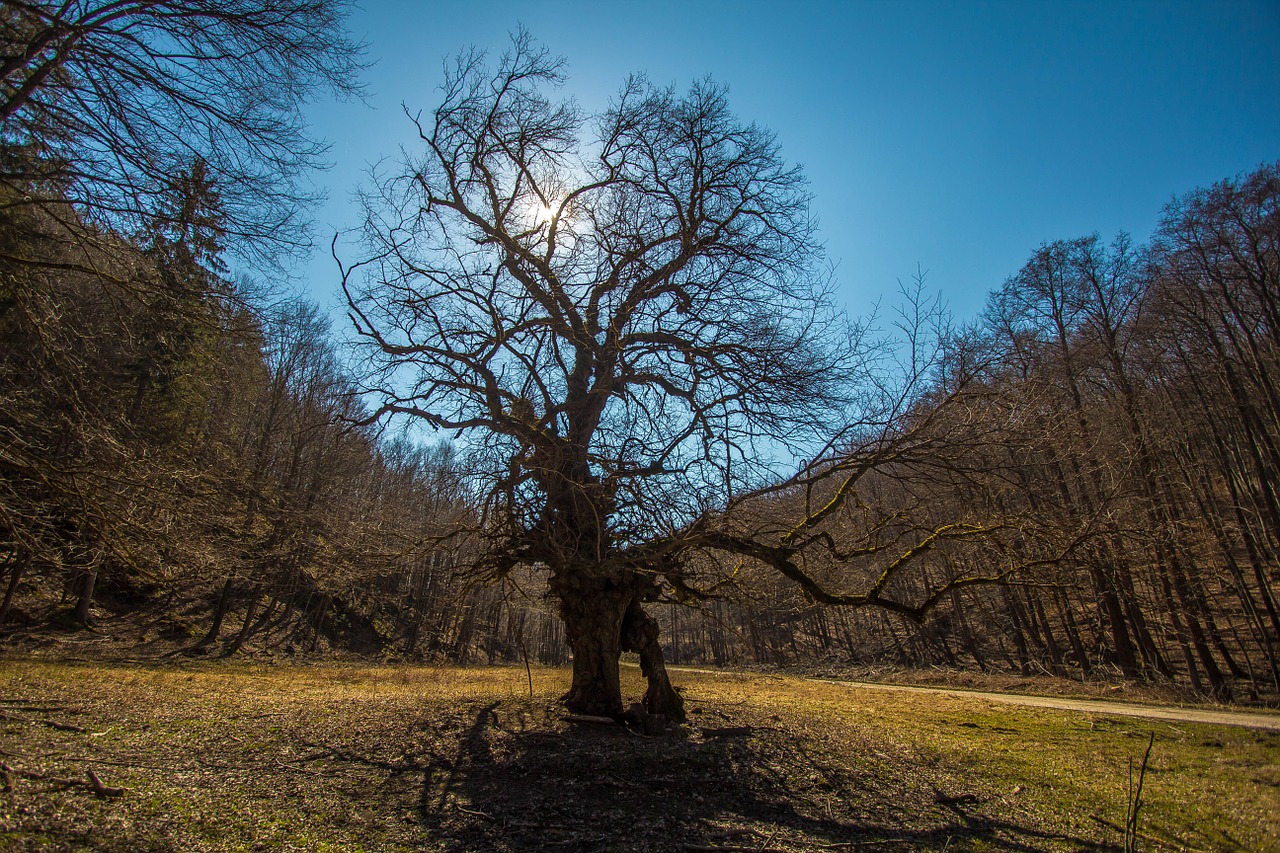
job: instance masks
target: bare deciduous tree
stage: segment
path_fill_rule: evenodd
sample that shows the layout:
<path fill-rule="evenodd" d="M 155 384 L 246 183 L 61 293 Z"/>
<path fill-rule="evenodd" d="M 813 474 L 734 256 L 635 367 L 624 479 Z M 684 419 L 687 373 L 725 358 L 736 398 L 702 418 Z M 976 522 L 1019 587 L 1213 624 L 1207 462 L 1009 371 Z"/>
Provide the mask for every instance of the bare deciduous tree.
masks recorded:
<path fill-rule="evenodd" d="M 366 257 L 343 270 L 351 316 L 368 358 L 367 388 L 383 400 L 374 416 L 409 414 L 440 430 L 467 434 L 477 482 L 485 484 L 482 569 L 497 578 L 520 566 L 544 568 L 574 656 L 568 707 L 591 713 L 620 713 L 619 654 L 636 650 L 649 684 L 644 703 L 650 713 L 681 717 L 682 705 L 665 672 L 657 625 L 644 602 L 712 596 L 743 563 L 782 574 L 812 599 L 829 604 L 887 607 L 915 619 L 955 588 L 998 580 L 1012 570 L 1001 543 L 1027 535 L 1009 525 L 930 516 L 921 492 L 899 488 L 894 509 L 872 507 L 900 479 L 948 468 L 936 412 L 963 390 L 963 381 L 926 398 L 940 352 L 923 348 L 935 318 L 918 292 L 902 319 L 907 343 L 895 365 L 890 349 L 868 347 L 830 304 L 802 175 L 783 161 L 773 135 L 730 114 L 723 87 L 700 81 L 683 96 L 632 77 L 606 112 L 594 117 L 544 94 L 561 80 L 561 65 L 521 32 L 493 71 L 478 53 L 464 54 L 447 70 L 440 107 L 416 118 L 423 150 L 381 181 L 366 199 Z M 905 583 L 905 571 L 950 548 L 975 547 L 995 547 L 981 576 L 945 570 Z"/>
<path fill-rule="evenodd" d="M 378 414 L 407 413 L 437 428 L 471 433 L 472 456 L 485 473 L 489 572 L 502 575 L 521 563 L 545 567 L 575 657 L 569 707 L 595 713 L 620 711 L 619 651 L 636 649 L 651 683 L 645 701 L 650 712 L 682 717 L 680 700 L 665 676 L 655 621 L 641 607 L 658 593 L 650 544 L 760 479 L 771 455 L 780 458 L 825 430 L 840 399 L 848 347 L 844 327 L 828 302 L 802 174 L 783 162 L 772 134 L 731 115 L 723 86 L 699 81 L 684 96 L 633 77 L 603 114 L 593 117 L 544 93 L 561 80 L 562 65 L 522 33 L 492 72 L 479 53 L 464 54 L 448 69 L 440 107 L 417 120 L 424 150 L 370 194 L 365 235 L 372 253 L 344 274 L 356 330 L 371 347 L 370 386 L 384 398 Z"/>

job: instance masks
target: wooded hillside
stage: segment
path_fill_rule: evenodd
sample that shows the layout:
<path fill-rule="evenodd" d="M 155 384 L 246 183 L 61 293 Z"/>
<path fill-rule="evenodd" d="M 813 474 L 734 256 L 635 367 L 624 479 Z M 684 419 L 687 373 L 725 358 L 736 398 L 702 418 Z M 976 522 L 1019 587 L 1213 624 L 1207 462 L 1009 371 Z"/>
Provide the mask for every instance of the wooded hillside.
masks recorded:
<path fill-rule="evenodd" d="M 117 654 L 274 653 L 561 663 L 569 658 L 562 618 L 589 624 L 606 597 L 618 613 L 601 631 L 604 658 L 630 647 L 679 663 L 930 666 L 1173 682 L 1221 698 L 1277 698 L 1280 680 L 1280 162 L 1175 198 L 1148 242 L 1093 234 L 1046 243 L 992 293 L 980 318 L 957 326 L 919 281 L 896 316 L 850 323 L 831 307 L 802 173 L 784 161 L 773 135 L 729 112 L 724 88 L 707 80 L 681 96 L 633 77 L 598 122 L 610 129 L 599 151 L 577 106 L 546 99 L 563 66 L 521 30 L 491 78 L 479 53 L 460 57 L 432 123 L 417 124 L 432 153 L 367 198 L 373 279 L 359 284 L 342 268 L 354 331 L 272 282 L 306 239 L 304 175 L 323 159 L 301 120 L 301 106 L 321 93 L 359 96 L 360 47 L 343 35 L 343 1 L 6 4 L 0 23 L 0 642 L 19 653 L 94 643 Z M 573 176 L 582 156 L 599 174 L 561 198 L 547 175 Z M 442 433 L 408 427 L 380 415 L 412 415 Z"/>
<path fill-rule="evenodd" d="M 162 638 L 193 651 L 277 650 L 442 656 L 465 660 L 564 660 L 562 632 L 533 588 L 476 586 L 466 573 L 466 539 L 448 535 L 458 521 L 472 521 L 464 462 L 446 445 L 422 445 L 353 425 L 362 413 L 330 326 L 314 306 L 293 300 L 267 306 L 220 275 L 217 256 L 199 245 L 216 231 L 198 222 L 142 241 L 99 230 L 92 244 L 77 239 L 55 218 L 12 202 L 4 209 L 3 468 L 4 599 L 0 619 L 12 648 L 37 648 L 49 633 L 95 624 L 138 641 Z M 883 514 L 927 512 L 939 520 L 974 510 L 966 501 L 1000 495 L 989 516 L 1038 518 L 1062 532 L 1065 555 L 996 586 L 953 590 L 920 625 L 889 613 L 817 606 L 787 581 L 747 567 L 720 601 L 658 608 L 674 662 L 723 664 L 884 663 L 1168 679 L 1219 695 L 1273 693 L 1280 678 L 1278 639 L 1280 400 L 1276 379 L 1280 337 L 1280 171 L 1269 166 L 1175 200 L 1149 245 L 1093 236 L 1044 245 L 992 295 L 982 319 L 952 333 L 927 388 L 903 418 L 925 420 L 936 451 L 865 485 Z"/>

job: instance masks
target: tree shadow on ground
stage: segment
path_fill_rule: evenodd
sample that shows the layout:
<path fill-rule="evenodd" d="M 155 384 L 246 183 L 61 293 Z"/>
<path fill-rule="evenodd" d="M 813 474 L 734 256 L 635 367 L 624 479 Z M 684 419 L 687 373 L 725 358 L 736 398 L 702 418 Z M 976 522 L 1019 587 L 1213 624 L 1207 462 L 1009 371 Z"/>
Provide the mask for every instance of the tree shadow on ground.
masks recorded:
<path fill-rule="evenodd" d="M 451 851 L 638 851 L 870 849 L 880 851 L 972 849 L 1022 851 L 1113 849 L 1095 841 L 1050 830 L 972 793 L 945 794 L 921 768 L 897 766 L 890 758 L 828 749 L 782 729 L 755 729 L 747 736 L 703 738 L 696 728 L 681 735 L 646 738 L 618 726 L 557 726 L 556 709 L 497 701 L 470 709 L 469 716 L 423 723 L 430 747 L 415 768 L 421 775 L 412 819 L 421 823 L 429 841 Z M 441 754 L 442 734 L 452 729 L 452 754 Z"/>

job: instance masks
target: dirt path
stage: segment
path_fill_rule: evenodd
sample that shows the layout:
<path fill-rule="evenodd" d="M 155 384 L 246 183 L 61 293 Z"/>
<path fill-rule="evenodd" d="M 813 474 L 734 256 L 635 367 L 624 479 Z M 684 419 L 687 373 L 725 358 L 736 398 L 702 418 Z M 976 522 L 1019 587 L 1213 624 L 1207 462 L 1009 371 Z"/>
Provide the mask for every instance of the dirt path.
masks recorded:
<path fill-rule="evenodd" d="M 1110 701 L 985 692 L 965 690 L 819 679 L 814 680 L 857 689 L 908 691 L 966 698 L 976 698 L 1001 703 L 1121 716 L 1136 717 L 1174 722 L 1195 723 L 1232 726 L 1271 731 L 1280 731 L 1280 714 L 1245 711 L 1167 707 Z"/>
<path fill-rule="evenodd" d="M 959 689 L 896 685 L 868 682 L 825 679 L 810 679 L 818 682 L 859 689 L 923 693 L 964 698 L 974 698 L 1009 704 L 1102 714 L 1162 720 L 1172 722 L 1195 723 L 1241 727 L 1269 731 L 1280 731 L 1280 714 L 1260 712 L 1173 707 L 1111 701 L 986 692 Z M 715 670 L 684 667 L 670 667 L 670 669 L 709 674 L 731 674 Z"/>

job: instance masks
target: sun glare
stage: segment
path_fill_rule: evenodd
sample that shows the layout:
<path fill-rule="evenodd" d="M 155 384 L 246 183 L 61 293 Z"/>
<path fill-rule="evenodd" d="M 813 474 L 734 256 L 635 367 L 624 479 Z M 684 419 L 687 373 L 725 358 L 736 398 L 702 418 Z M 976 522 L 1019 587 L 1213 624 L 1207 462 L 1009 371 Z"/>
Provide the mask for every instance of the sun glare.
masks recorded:
<path fill-rule="evenodd" d="M 541 197 L 531 192 L 516 200 L 510 211 L 511 225 L 515 233 L 519 233 L 534 241 L 551 240 L 554 234 L 554 243 L 556 247 L 567 249 L 576 242 L 578 222 L 575 217 L 575 205 L 564 197 L 552 195 Z"/>
<path fill-rule="evenodd" d="M 559 215 L 562 220 L 565 212 L 559 210 L 560 204 L 559 199 L 551 199 L 549 203 L 545 204 L 539 199 L 535 197 L 527 200 L 523 206 L 523 220 L 534 228 L 540 228 L 548 225 Z"/>

